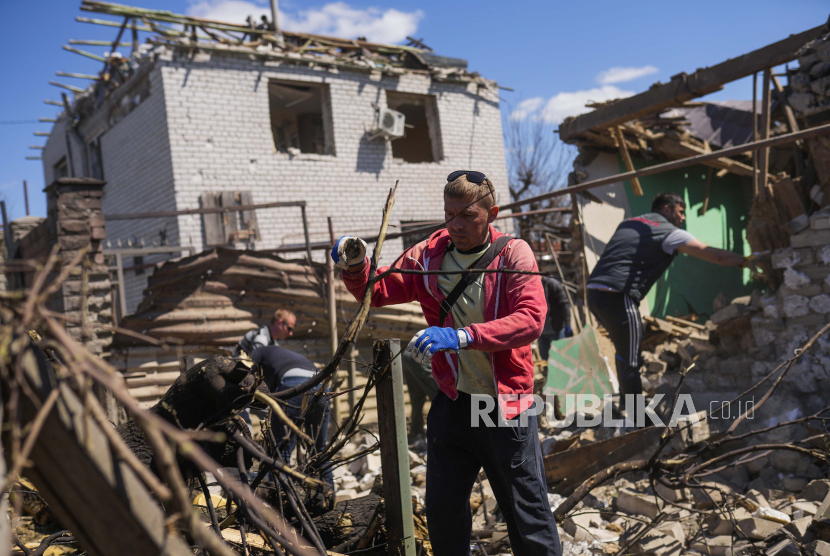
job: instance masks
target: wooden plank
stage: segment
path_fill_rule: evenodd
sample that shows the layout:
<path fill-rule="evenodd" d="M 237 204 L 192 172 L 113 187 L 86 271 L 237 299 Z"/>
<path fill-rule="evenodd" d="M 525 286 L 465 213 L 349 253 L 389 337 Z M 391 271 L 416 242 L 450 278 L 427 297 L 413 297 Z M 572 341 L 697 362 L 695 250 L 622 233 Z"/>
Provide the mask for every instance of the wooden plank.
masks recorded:
<path fill-rule="evenodd" d="M 698 214 L 701 216 L 705 215 L 708 209 L 710 199 L 711 183 L 712 179 L 713 169 L 710 167 L 708 170 L 706 180 L 704 192 L 704 199 L 703 206 L 699 209 Z"/>
<path fill-rule="evenodd" d="M 414 527 L 412 509 L 406 424 L 403 399 L 403 381 L 401 361 L 397 356 L 400 351 L 400 340 L 377 340 L 374 345 L 374 359 L 377 363 L 378 369 L 388 368 L 376 386 L 378 405 L 378 420 L 383 476 L 383 483 L 388 544 L 387 548 L 389 556 L 415 556 Z"/>
<path fill-rule="evenodd" d="M 565 122 L 559 126 L 558 132 L 561 139 L 566 140 L 589 130 L 607 129 L 637 118 L 652 114 L 673 106 L 678 106 L 687 101 L 719 90 L 725 84 L 747 76 L 769 67 L 780 65 L 795 59 L 797 50 L 807 42 L 820 36 L 825 31 L 822 25 L 737 57 L 707 68 L 699 69 L 690 75 L 683 73 L 673 76 L 669 83 L 657 85 L 642 93 L 599 108 Z"/>
<path fill-rule="evenodd" d="M 193 554 L 174 530 L 168 526 L 157 501 L 150 495 L 129 466 L 114 458 L 114 450 L 96 421 L 87 414 L 82 403 L 65 381 L 58 381 L 44 363 L 41 368 L 35 363 L 36 357 L 32 355 L 23 367 L 29 386 L 41 401 L 45 400 L 56 383 L 61 392 L 54 410 L 48 416 L 31 453 L 32 466 L 25 474 L 34 484 L 61 524 L 71 530 L 86 553 L 93 556 L 154 554 L 187 555 Z M 39 411 L 28 396 L 20 396 L 18 411 L 23 422 L 31 422 Z"/>
<path fill-rule="evenodd" d="M 772 74 L 772 82 L 779 99 L 783 106 L 788 126 L 790 132 L 796 132 L 800 130 L 792 108 L 789 104 L 787 96 L 784 94 L 784 90 L 779 81 L 776 75 Z M 803 144 L 800 140 L 793 143 L 793 150 L 796 163 L 797 175 L 800 176 L 804 174 L 805 168 L 802 149 Z"/>
<path fill-rule="evenodd" d="M 618 147 L 627 171 L 632 173 L 635 169 L 631 157 L 626 144 L 622 128 L 621 126 L 615 126 L 614 131 L 617 139 Z M 630 181 L 635 196 L 641 196 L 644 194 L 638 178 L 634 177 Z"/>
<path fill-rule="evenodd" d="M 674 159 L 681 159 L 699 155 L 711 153 L 711 148 L 702 147 L 691 143 L 687 141 L 681 141 L 665 136 L 653 140 L 652 145 L 653 149 L 659 153 Z M 753 172 L 752 168 L 745 164 L 727 157 L 721 157 L 701 163 L 710 167 L 728 171 L 738 175 L 747 176 L 752 176 Z"/>
<path fill-rule="evenodd" d="M 239 231 L 237 211 L 228 212 L 222 213 L 222 219 L 224 230 L 224 244 L 233 244 Z M 223 208 L 237 207 L 241 204 L 237 202 L 235 193 L 226 191 L 220 194 L 220 203 Z"/>
<path fill-rule="evenodd" d="M 257 221 L 256 213 L 254 209 L 241 210 L 242 228 L 252 233 L 253 240 L 259 240 L 260 236 Z M 253 202 L 252 193 L 249 191 L 244 191 L 240 193 L 240 204 L 243 206 L 253 206 Z"/>
<path fill-rule="evenodd" d="M 226 245 L 222 214 L 220 213 L 206 213 L 202 215 L 205 240 L 206 246 Z M 202 208 L 217 208 L 216 198 L 213 193 L 203 193 L 200 197 L 200 203 Z"/>
<path fill-rule="evenodd" d="M 546 456 L 544 460 L 546 478 L 550 486 L 556 483 L 554 491 L 562 495 L 568 494 L 593 475 L 611 466 L 645 454 L 650 454 L 657 445 L 664 429 L 660 427 L 650 427 L 637 430 L 615 437 L 589 444 L 585 446 Z"/>
<path fill-rule="evenodd" d="M 771 112 L 770 99 L 771 75 L 771 66 L 764 70 L 763 76 L 762 95 L 762 108 L 760 136 L 761 140 L 768 139 L 770 135 Z M 760 150 L 759 157 L 759 183 L 757 200 L 763 202 L 767 194 L 767 188 L 769 181 L 769 147 Z"/>

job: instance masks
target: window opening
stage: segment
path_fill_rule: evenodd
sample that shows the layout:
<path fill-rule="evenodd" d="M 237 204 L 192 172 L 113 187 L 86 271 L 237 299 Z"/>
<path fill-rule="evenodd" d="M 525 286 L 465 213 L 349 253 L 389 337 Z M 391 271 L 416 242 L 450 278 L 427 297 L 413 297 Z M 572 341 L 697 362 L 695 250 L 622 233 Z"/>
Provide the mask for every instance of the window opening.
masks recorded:
<path fill-rule="evenodd" d="M 324 108 L 324 86 L 313 84 L 308 85 L 273 81 L 269 81 L 269 99 L 272 133 L 275 149 L 280 152 L 295 154 L 302 153 L 333 154 L 333 147 L 327 133 L 326 116 Z"/>
<path fill-rule="evenodd" d="M 421 95 L 386 91 L 387 106 L 391 109 L 401 112 L 405 117 L 405 137 L 391 140 L 393 157 L 410 163 L 435 162 L 442 158 L 440 143 L 440 135 L 437 112 L 437 104 L 433 95 Z"/>

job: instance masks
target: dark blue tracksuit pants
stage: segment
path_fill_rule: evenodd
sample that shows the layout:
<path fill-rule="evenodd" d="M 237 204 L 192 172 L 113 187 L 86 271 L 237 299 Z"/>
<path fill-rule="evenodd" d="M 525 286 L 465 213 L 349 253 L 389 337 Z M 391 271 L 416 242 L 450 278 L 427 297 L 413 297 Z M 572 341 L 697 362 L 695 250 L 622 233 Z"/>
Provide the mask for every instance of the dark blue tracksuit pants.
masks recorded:
<path fill-rule="evenodd" d="M 555 523 L 548 501 L 536 416 L 528 416 L 527 426 L 511 427 L 489 427 L 480 421 L 478 427 L 471 426 L 472 404 L 471 395 L 459 392 L 459 397 L 453 402 L 440 390 L 433 400 L 428 416 L 427 435 L 428 441 L 426 507 L 429 536 L 435 556 L 469 556 L 472 521 L 469 499 L 477 476 L 483 467 L 505 519 L 513 553 L 517 556 L 561 556 L 561 548 Z M 489 415 L 493 423 L 498 425 L 496 408 Z"/>

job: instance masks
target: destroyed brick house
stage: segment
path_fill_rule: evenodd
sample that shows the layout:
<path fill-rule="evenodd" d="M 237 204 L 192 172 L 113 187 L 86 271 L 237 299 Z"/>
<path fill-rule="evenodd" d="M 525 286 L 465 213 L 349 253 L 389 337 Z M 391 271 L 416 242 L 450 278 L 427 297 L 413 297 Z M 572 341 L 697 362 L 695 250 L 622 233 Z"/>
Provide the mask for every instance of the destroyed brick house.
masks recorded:
<path fill-rule="evenodd" d="M 291 207 L 259 209 L 221 215 L 181 214 L 169 217 L 118 219 L 118 215 L 306 200 L 305 213 L 311 243 L 329 242 L 328 215 L 337 233 L 374 234 L 378 208 L 396 179 L 401 183 L 394 226 L 439 219 L 442 215 L 440 191 L 448 173 L 461 167 L 485 168 L 497 186 L 506 191 L 506 173 L 497 84 L 467 69 L 467 60 L 438 56 L 422 45 L 406 47 L 286 32 L 276 44 L 264 30 L 96 2 L 85 1 L 81 9 L 108 15 L 145 17 L 148 22 L 132 26 L 133 36 L 149 35 L 145 44 L 135 43 L 128 61 L 109 73 L 121 77 L 117 89 L 96 83 L 69 100 L 51 131 L 42 154 L 45 183 L 61 177 L 93 177 L 108 182 L 102 206 L 107 218 L 107 250 L 183 246 L 191 255 L 215 246 L 255 249 L 301 248 L 306 239 L 300 211 Z M 123 256 L 127 314 L 133 312 L 141 300 L 150 264 L 181 253 L 148 253 Z M 402 249 L 401 239 L 390 242 L 390 252 Z M 185 31 L 171 29 L 168 23 L 179 23 Z"/>

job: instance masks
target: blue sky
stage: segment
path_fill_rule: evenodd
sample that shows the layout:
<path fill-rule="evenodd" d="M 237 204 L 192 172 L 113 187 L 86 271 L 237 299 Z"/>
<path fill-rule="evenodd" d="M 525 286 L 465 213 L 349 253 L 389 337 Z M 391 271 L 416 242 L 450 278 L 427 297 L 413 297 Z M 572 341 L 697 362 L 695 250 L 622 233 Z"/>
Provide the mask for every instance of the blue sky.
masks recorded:
<path fill-rule="evenodd" d="M 482 0 L 475 2 L 426 0 L 416 3 L 399 0 L 350 0 L 343 2 L 281 0 L 282 22 L 287 29 L 345 36 L 366 35 L 370 40 L 393 42 L 408 34 L 418 37 L 440 54 L 469 59 L 469 68 L 516 91 L 503 93 L 503 111 L 536 109 L 554 123 L 586 101 L 641 92 L 657 80 L 666 82 L 672 75 L 721 62 L 825 22 L 829 12 L 826 0 L 790 0 L 784 10 L 781 0 L 669 2 L 663 1 L 512 1 Z M 79 11 L 80 0 L 1 0 L 0 19 L 8 23 L 0 39 L 0 49 L 6 53 L 2 67 L 5 85 L 0 92 L 0 191 L 13 220 L 25 214 L 21 182 L 28 180 L 32 214 L 46 215 L 41 162 L 24 160 L 39 153 L 28 146 L 45 144 L 44 138 L 32 136 L 34 131 L 49 131 L 51 123 L 5 124 L 56 116 L 60 108 L 43 104 L 44 99 L 59 100 L 61 90 L 47 83 L 52 80 L 84 87 L 88 81 L 55 76 L 55 71 L 97 73 L 102 64 L 60 49 L 70 39 L 114 39 L 117 29 L 77 22 L 75 16 L 108 18 Z M 132 5 L 242 22 L 249 11 L 267 11 L 268 0 L 143 0 Z M 751 79 L 747 77 L 706 98 L 721 99 L 751 99 Z M 80 46 L 100 55 L 104 47 Z"/>

